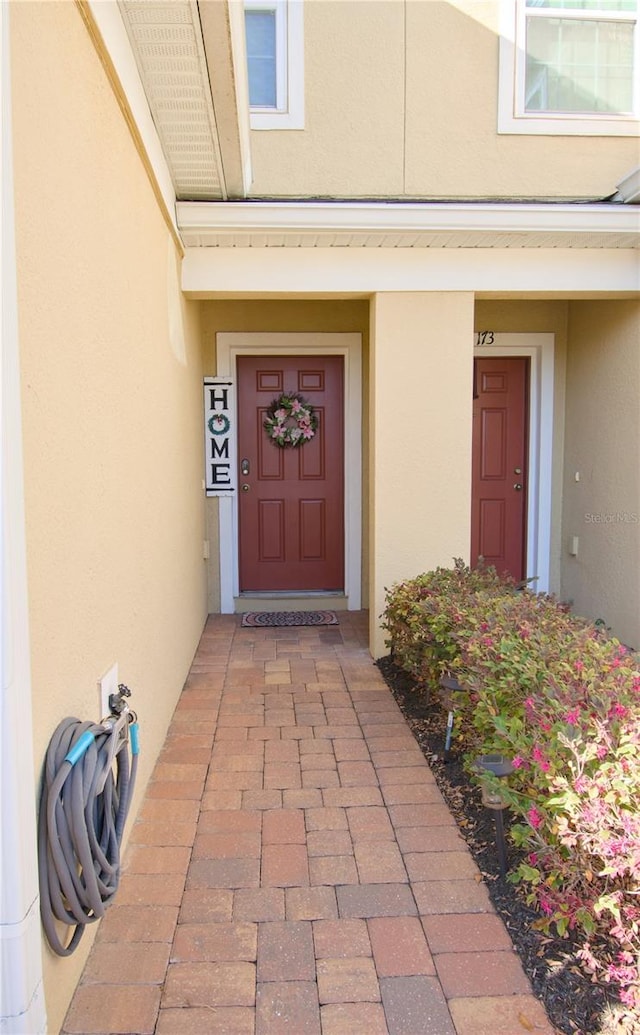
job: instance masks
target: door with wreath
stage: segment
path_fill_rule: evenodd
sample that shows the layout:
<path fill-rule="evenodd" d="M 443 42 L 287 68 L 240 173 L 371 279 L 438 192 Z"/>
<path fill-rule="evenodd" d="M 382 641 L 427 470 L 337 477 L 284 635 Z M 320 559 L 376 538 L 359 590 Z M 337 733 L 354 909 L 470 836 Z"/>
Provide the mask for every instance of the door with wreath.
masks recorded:
<path fill-rule="evenodd" d="M 344 591 L 344 359 L 340 356 L 239 355 L 237 371 L 239 428 L 238 446 L 239 522 L 239 568 L 241 592 L 294 592 Z"/>

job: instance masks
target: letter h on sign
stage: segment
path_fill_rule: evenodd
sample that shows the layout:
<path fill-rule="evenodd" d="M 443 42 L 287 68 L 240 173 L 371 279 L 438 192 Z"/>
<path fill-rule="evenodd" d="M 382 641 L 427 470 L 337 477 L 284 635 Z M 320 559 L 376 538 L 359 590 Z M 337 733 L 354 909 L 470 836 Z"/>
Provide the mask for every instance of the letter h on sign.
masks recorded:
<path fill-rule="evenodd" d="M 233 496 L 237 490 L 235 454 L 235 409 L 233 395 L 234 383 L 227 378 L 207 377 L 204 381 L 205 460 L 205 488 L 207 496 Z"/>

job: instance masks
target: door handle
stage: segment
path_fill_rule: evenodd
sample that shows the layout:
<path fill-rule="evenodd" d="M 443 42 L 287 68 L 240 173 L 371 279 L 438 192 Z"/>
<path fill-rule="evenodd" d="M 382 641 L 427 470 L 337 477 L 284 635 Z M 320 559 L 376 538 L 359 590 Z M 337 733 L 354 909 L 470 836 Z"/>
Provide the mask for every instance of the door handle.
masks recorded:
<path fill-rule="evenodd" d="M 241 472 L 242 476 L 247 477 L 250 473 L 250 463 L 249 459 L 245 458 L 241 462 Z"/>
<path fill-rule="evenodd" d="M 521 483 L 515 483 L 513 487 L 515 491 L 521 491 L 523 486 L 522 485 Z"/>

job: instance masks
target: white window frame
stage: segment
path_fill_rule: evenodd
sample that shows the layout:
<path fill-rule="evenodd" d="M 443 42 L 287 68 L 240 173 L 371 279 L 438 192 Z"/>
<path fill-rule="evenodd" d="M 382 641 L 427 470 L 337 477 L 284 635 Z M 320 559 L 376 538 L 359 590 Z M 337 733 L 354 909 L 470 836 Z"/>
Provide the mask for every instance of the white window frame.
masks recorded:
<path fill-rule="evenodd" d="M 250 127 L 255 130 L 295 130 L 304 128 L 304 37 L 303 0 L 245 0 L 245 10 L 273 11 L 276 19 L 276 108 L 250 106 Z"/>
<path fill-rule="evenodd" d="M 635 21 L 634 90 L 634 110 L 632 114 L 598 114 L 534 112 L 525 112 L 526 30 L 526 16 L 543 17 L 573 17 L 572 11 L 548 8 L 526 8 L 526 0 L 502 0 L 501 11 L 499 62 L 498 131 L 504 134 L 610 136 L 637 136 L 640 132 L 640 11 L 602 14 L 594 11 L 579 11 L 580 20 L 602 20 Z"/>

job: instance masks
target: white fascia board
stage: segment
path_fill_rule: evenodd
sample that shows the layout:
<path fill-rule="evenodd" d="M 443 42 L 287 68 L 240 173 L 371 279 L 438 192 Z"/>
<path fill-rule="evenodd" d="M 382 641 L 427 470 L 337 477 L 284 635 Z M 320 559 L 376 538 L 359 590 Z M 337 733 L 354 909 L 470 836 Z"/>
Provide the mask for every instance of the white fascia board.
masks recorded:
<path fill-rule="evenodd" d="M 170 172 L 151 113 L 125 26 L 116 0 L 88 0 L 88 6 L 92 18 L 115 70 L 125 99 L 133 118 L 159 190 L 177 236 L 179 236 L 175 208 L 175 191 Z"/>
<path fill-rule="evenodd" d="M 553 204 L 490 203 L 306 202 L 245 202 L 232 204 L 211 202 L 177 202 L 178 224 L 185 233 L 218 234 L 333 232 L 340 233 L 414 233 L 424 231 L 454 231 L 510 232 L 535 234 L 544 231 L 575 233 L 640 233 L 640 215 L 621 205 L 594 203 Z"/>
<path fill-rule="evenodd" d="M 234 297 L 350 295 L 364 297 L 383 291 L 470 291 L 478 293 L 612 296 L 640 294 L 640 256 L 633 249 L 435 249 L 359 248 L 356 260 L 353 248 L 206 248 L 186 248 L 182 269 L 182 290 L 191 297 Z"/>
<path fill-rule="evenodd" d="M 225 185 L 229 197 L 246 197 L 252 181 L 248 81 L 244 28 L 244 9 L 242 4 L 226 0 L 225 3 L 200 3 L 198 7 L 204 49 L 206 57 Z"/>

